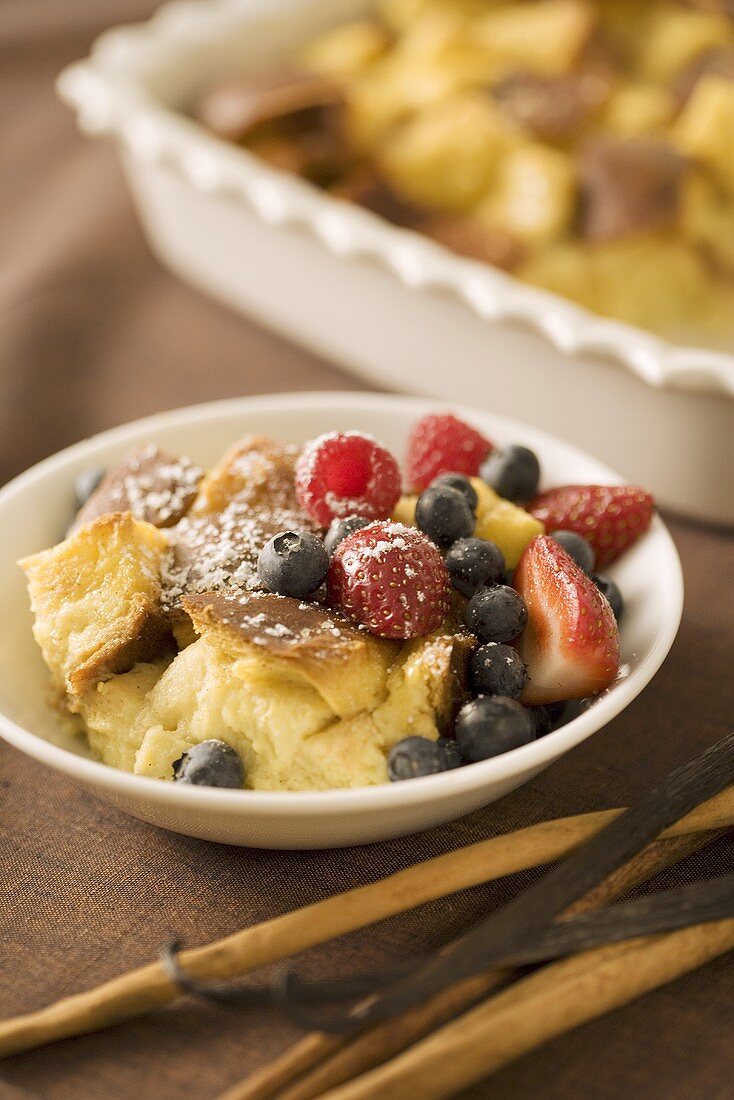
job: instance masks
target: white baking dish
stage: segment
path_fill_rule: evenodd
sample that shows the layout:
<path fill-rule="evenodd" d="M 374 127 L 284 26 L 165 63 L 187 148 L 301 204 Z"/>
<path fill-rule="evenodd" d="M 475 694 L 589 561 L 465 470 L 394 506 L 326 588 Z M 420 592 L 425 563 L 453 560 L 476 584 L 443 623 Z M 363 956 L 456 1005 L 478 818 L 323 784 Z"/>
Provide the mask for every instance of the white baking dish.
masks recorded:
<path fill-rule="evenodd" d="M 84 130 L 114 135 L 150 244 L 165 264 L 199 287 L 375 382 L 485 407 L 550 430 L 595 453 L 656 493 L 660 503 L 698 518 L 734 525 L 734 353 L 671 345 L 639 329 L 602 319 L 556 296 L 528 286 L 484 264 L 458 257 L 431 241 L 321 193 L 304 182 L 268 167 L 246 152 L 214 138 L 183 113 L 198 92 L 214 77 L 264 64 L 288 52 L 315 31 L 365 10 L 365 0 L 215 0 L 168 4 L 147 24 L 108 31 L 96 44 L 89 59 L 66 70 L 58 81 L 61 95 L 77 108 Z"/>

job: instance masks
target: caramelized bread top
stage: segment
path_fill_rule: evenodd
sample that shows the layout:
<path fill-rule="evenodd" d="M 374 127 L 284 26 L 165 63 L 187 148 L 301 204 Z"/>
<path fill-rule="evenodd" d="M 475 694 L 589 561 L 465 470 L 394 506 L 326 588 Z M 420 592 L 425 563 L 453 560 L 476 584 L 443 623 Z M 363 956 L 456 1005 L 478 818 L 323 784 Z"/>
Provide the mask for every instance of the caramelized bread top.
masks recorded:
<path fill-rule="evenodd" d="M 183 595 L 234 589 L 239 592 L 264 590 L 256 570 L 259 551 L 272 536 L 283 530 L 315 530 L 314 523 L 298 504 L 294 484 L 297 448 L 262 436 L 245 438 L 234 445 L 203 480 L 190 512 L 171 533 L 171 551 L 164 570 L 164 601 L 169 608 L 177 609 Z"/>
<path fill-rule="evenodd" d="M 137 448 L 108 470 L 99 485 L 80 510 L 73 525 L 73 530 L 77 530 L 103 515 L 128 511 L 136 518 L 162 528 L 172 527 L 184 516 L 194 502 L 203 472 L 185 457 L 176 457 L 150 443 Z"/>

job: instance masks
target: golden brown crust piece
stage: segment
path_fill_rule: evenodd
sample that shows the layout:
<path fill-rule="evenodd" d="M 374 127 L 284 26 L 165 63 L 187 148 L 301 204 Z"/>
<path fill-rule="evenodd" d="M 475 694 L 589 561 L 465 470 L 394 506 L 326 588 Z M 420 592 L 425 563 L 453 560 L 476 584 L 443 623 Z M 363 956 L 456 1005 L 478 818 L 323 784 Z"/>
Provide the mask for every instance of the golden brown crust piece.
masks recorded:
<path fill-rule="evenodd" d="M 296 447 L 264 436 L 253 436 L 242 439 L 229 448 L 220 461 L 203 479 L 191 510 L 193 516 L 209 515 L 223 510 L 234 501 L 260 511 L 271 512 L 276 509 L 298 509 L 294 483 L 295 465 L 298 452 Z"/>
<path fill-rule="evenodd" d="M 20 563 L 26 574 L 35 620 L 34 633 L 56 682 L 72 697 L 81 695 L 99 681 L 131 668 L 137 662 L 157 658 L 171 646 L 170 627 L 161 605 L 160 568 L 167 538 L 153 525 L 136 520 L 129 512 L 106 515 L 79 530 L 59 545 L 25 559 Z"/>
<path fill-rule="evenodd" d="M 162 528 L 173 527 L 185 515 L 195 499 L 203 472 L 186 458 L 172 455 L 150 443 L 135 449 L 119 463 L 108 470 L 97 489 L 93 492 L 76 517 L 71 531 L 75 531 L 104 515 L 128 511 L 137 519 Z"/>
<path fill-rule="evenodd" d="M 254 594 L 242 597 L 221 592 L 213 592 L 184 597 L 182 604 L 200 633 L 213 633 L 226 640 L 226 647 L 234 650 L 241 644 L 258 646 L 273 656 L 306 662 L 345 661 L 376 640 L 343 617 L 314 603 L 308 603 L 271 593 Z"/>
<path fill-rule="evenodd" d="M 430 678 L 431 699 L 436 715 L 436 724 L 442 734 L 447 733 L 453 729 L 456 714 L 468 697 L 468 669 L 470 656 L 476 643 L 474 637 L 463 630 L 459 629 L 455 633 L 451 632 L 438 636 L 436 643 L 436 659 L 435 672 Z"/>

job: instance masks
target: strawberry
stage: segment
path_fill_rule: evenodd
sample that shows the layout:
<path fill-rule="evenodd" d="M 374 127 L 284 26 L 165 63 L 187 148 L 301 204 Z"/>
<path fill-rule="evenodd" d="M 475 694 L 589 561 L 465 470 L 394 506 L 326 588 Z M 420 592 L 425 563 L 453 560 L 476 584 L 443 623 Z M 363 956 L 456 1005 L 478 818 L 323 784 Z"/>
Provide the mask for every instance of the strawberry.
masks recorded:
<path fill-rule="evenodd" d="M 435 478 L 444 473 L 458 473 L 470 476 L 476 476 L 483 461 L 493 449 L 493 444 L 475 429 L 451 414 L 428 414 L 415 424 L 409 436 L 406 464 L 406 482 L 411 489 L 420 492 L 429 486 Z"/>
<path fill-rule="evenodd" d="M 439 550 L 422 532 L 398 523 L 377 521 L 349 535 L 338 544 L 330 561 L 327 584 L 329 603 L 378 636 L 401 639 L 408 639 L 423 636 L 435 630 L 447 616 L 450 608 L 450 587 L 447 569 Z"/>
<path fill-rule="evenodd" d="M 355 515 L 370 520 L 382 519 L 390 515 L 400 495 L 401 481 L 398 465 L 391 453 L 370 435 L 356 431 L 326 433 L 306 444 L 297 461 L 295 475 L 296 494 L 302 507 L 316 522 L 325 527 L 334 519 Z"/>
<path fill-rule="evenodd" d="M 603 566 L 613 561 L 647 530 L 651 522 L 654 506 L 653 497 L 644 490 L 633 486 L 569 485 L 546 491 L 535 498 L 527 510 L 545 525 L 546 531 L 571 530 L 586 538 L 595 549 L 597 566 Z"/>
<path fill-rule="evenodd" d="M 530 706 L 583 697 L 597 693 L 613 682 L 619 670 L 619 639 L 616 621 L 609 603 L 593 582 L 554 539 L 548 536 L 536 536 L 523 552 L 514 575 L 513 584 L 524 600 L 528 613 L 528 622 L 518 645 L 520 654 L 527 667 L 528 680 L 521 701 Z"/>

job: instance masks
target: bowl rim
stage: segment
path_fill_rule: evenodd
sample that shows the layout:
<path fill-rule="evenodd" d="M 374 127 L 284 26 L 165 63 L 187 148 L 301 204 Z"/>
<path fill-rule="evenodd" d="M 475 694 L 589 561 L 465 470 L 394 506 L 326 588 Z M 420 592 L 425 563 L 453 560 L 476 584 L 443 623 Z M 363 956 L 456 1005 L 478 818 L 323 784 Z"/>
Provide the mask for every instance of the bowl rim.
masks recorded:
<path fill-rule="evenodd" d="M 254 815 L 355 812 L 414 806 L 434 797 L 449 798 L 523 774 L 536 772 L 593 734 L 621 713 L 652 679 L 672 646 L 682 615 L 684 590 L 682 570 L 675 544 L 663 521 L 655 514 L 648 538 L 654 535 L 665 554 L 669 586 L 655 642 L 639 666 L 596 701 L 592 707 L 550 734 L 494 758 L 450 771 L 401 783 L 321 791 L 292 791 L 230 790 L 179 785 L 122 771 L 54 744 L 24 728 L 0 711 L 0 736 L 26 754 L 86 785 L 151 802 L 211 809 L 234 816 L 246 812 Z M 484 416 L 542 449 L 544 442 L 559 444 L 593 462 L 611 483 L 625 480 L 604 464 L 556 436 L 511 419 L 457 404 L 406 395 L 344 391 L 315 391 L 225 399 L 153 414 L 95 434 L 48 457 L 0 488 L 0 518 L 5 505 L 25 492 L 27 487 L 66 466 L 71 467 L 88 453 L 124 444 L 133 432 L 150 432 L 218 417 L 253 412 L 317 409 L 321 410 L 355 408 L 378 413 L 398 407 L 417 416 L 441 407 L 480 424 Z"/>
<path fill-rule="evenodd" d="M 734 397 L 734 354 L 672 342 L 635 326 L 603 317 L 549 291 L 526 284 L 484 262 L 462 257 L 415 231 L 396 227 L 377 215 L 318 190 L 308 182 L 271 167 L 246 150 L 215 137 L 199 124 L 155 97 L 145 82 L 151 75 L 172 64 L 191 46 L 213 40 L 234 25 L 247 25 L 255 42 L 258 28 L 282 25 L 286 11 L 305 6 L 310 0 L 174 0 L 162 6 L 147 22 L 114 28 L 97 38 L 87 59 L 67 67 L 57 80 L 58 95 L 76 110 L 79 126 L 88 133 L 114 135 L 129 158 L 142 166 L 159 165 L 174 171 L 198 192 L 241 201 L 268 225 L 305 230 L 342 261 L 367 258 L 390 272 L 410 289 L 448 292 L 488 323 L 519 325 L 532 330 L 565 355 L 586 355 L 613 361 L 653 387 L 700 393 L 720 392 Z"/>

